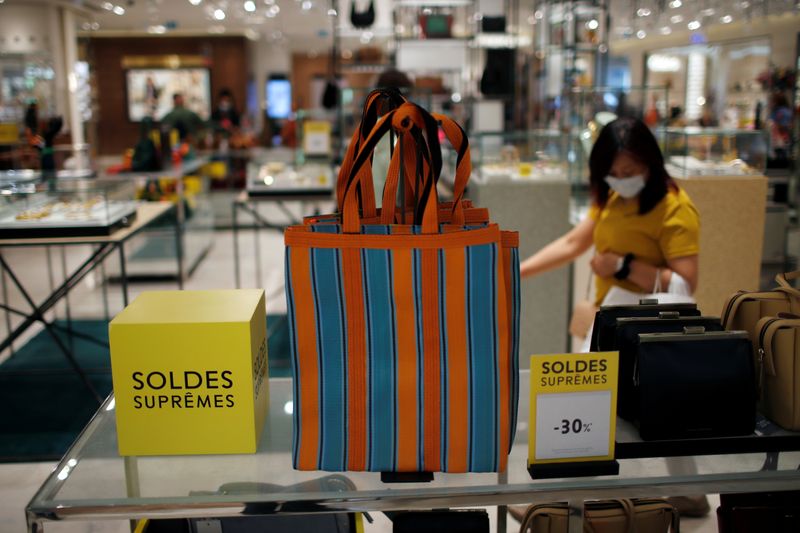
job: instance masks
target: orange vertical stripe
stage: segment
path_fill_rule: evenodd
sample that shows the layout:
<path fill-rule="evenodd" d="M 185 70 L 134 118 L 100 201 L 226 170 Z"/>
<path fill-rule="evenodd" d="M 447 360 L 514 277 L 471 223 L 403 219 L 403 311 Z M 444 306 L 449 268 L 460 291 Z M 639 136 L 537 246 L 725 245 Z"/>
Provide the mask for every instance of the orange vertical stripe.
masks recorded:
<path fill-rule="evenodd" d="M 364 471 L 366 466 L 366 418 L 367 399 L 366 384 L 366 332 L 360 249 L 344 249 L 341 251 L 343 272 L 347 333 L 347 354 L 348 398 L 347 413 L 348 471 Z"/>
<path fill-rule="evenodd" d="M 298 459 L 300 470 L 318 470 L 319 425 L 320 421 L 319 404 L 319 375 L 316 330 L 315 308 L 311 284 L 310 249 L 297 247 L 290 250 L 290 263 L 295 319 L 297 335 L 299 390 L 300 398 L 294 401 L 299 410 L 301 426 Z"/>
<path fill-rule="evenodd" d="M 497 333 L 499 337 L 498 348 L 499 414 L 499 436 L 498 441 L 499 471 L 506 471 L 508 457 L 510 430 L 510 412 L 511 400 L 510 396 L 511 364 L 510 357 L 511 337 L 511 323 L 509 305 L 511 305 L 510 286 L 510 275 L 509 266 L 511 265 L 510 250 L 501 246 L 497 264 L 498 296 L 497 307 L 498 311 L 497 324 Z"/>
<path fill-rule="evenodd" d="M 464 248 L 445 250 L 446 300 L 447 318 L 446 322 L 447 332 L 448 431 L 447 468 L 448 472 L 466 472 L 468 464 L 469 417 L 468 413 L 469 397 L 468 357 L 466 326 L 465 266 L 466 260 Z"/>
<path fill-rule="evenodd" d="M 421 250 L 423 334 L 423 370 L 424 396 L 423 400 L 424 428 L 423 471 L 441 471 L 441 383 L 439 297 L 438 262 L 439 251 L 435 249 Z"/>
<path fill-rule="evenodd" d="M 392 250 L 393 264 L 393 282 L 397 328 L 397 401 L 398 405 L 397 438 L 397 471 L 417 471 L 417 444 L 418 428 L 417 405 L 417 360 L 413 281 L 412 250 Z"/>

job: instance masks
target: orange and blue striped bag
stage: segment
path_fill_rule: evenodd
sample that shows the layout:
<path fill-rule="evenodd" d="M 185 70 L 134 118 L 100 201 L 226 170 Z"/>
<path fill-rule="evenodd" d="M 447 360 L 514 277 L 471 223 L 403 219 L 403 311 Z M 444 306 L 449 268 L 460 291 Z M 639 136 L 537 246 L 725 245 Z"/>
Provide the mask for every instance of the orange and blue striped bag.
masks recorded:
<path fill-rule="evenodd" d="M 286 288 L 292 350 L 295 401 L 293 459 L 295 468 L 306 470 L 490 472 L 505 470 L 516 423 L 519 286 L 515 232 L 501 232 L 496 224 L 463 225 L 463 207 L 459 197 L 452 203 L 454 223 L 440 224 L 434 177 L 441 166 L 435 119 L 413 104 L 405 104 L 382 117 L 358 151 L 345 183 L 341 221 L 289 227 L 286 232 Z M 414 224 L 363 224 L 359 205 L 361 172 L 379 138 L 394 127 L 402 142 L 413 142 L 416 147 L 416 169 L 427 176 L 416 185 Z M 468 144 L 459 154 L 469 158 Z"/>

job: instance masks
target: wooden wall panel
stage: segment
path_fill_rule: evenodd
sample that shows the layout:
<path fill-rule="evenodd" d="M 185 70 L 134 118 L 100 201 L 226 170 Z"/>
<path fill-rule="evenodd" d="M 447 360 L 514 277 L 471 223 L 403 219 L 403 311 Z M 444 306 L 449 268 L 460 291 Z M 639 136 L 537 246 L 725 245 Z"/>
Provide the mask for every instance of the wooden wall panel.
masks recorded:
<path fill-rule="evenodd" d="M 202 55 L 210 59 L 210 77 L 212 104 L 216 106 L 217 94 L 222 88 L 228 87 L 233 94 L 238 109 L 243 112 L 246 101 L 246 87 L 248 75 L 248 61 L 245 37 L 210 37 L 147 37 L 125 38 L 93 38 L 88 40 L 89 59 L 96 75 L 99 107 L 97 125 L 98 146 L 97 153 L 103 155 L 116 155 L 133 146 L 138 138 L 138 124 L 129 121 L 127 114 L 125 75 L 122 65 L 122 57 L 127 56 L 160 55 L 176 54 L 181 55 Z"/>

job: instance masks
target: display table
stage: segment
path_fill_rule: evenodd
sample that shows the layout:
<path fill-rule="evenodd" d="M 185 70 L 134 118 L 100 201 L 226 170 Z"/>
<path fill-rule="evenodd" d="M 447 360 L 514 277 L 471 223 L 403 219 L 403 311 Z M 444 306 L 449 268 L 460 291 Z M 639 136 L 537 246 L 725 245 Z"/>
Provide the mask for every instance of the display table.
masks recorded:
<path fill-rule="evenodd" d="M 109 235 L 101 236 L 30 238 L 0 239 L 0 266 L 3 270 L 3 301 L 0 305 L 6 312 L 6 322 L 10 326 L 10 313 L 24 317 L 23 321 L 13 329 L 9 328 L 9 335 L 0 342 L 0 352 L 12 346 L 13 342 L 17 339 L 35 323 L 39 322 L 44 326 L 72 367 L 79 375 L 87 389 L 101 402 L 102 400 L 76 361 L 72 352 L 61 340 L 54 330 L 53 324 L 45 318 L 45 314 L 68 295 L 70 291 L 90 273 L 102 265 L 104 260 L 114 252 L 118 251 L 120 266 L 120 278 L 122 285 L 123 304 L 128 305 L 128 288 L 127 284 L 125 243 L 152 224 L 164 218 L 174 211 L 175 207 L 172 203 L 159 202 L 138 205 L 135 221 L 129 226 L 118 229 Z M 88 246 L 88 257 L 71 273 L 65 273 L 65 278 L 41 303 L 37 304 L 7 261 L 2 252 L 3 248 L 13 247 L 54 246 L 62 247 L 75 245 Z M 30 308 L 28 312 L 9 307 L 6 291 L 6 275 L 22 295 Z M 183 255 L 181 249 L 179 228 L 176 223 L 174 230 L 177 266 L 179 272 L 183 270 Z"/>
<path fill-rule="evenodd" d="M 519 423 L 506 474 L 436 474 L 431 483 L 384 484 L 379 473 L 346 473 L 304 472 L 292 470 L 292 379 L 285 378 L 270 379 L 270 410 L 258 453 L 251 455 L 211 456 L 189 456 L 121 458 L 117 451 L 114 398 L 110 396 L 26 508 L 29 532 L 41 532 L 48 521 L 241 516 L 279 513 L 358 512 L 449 508 L 566 501 L 580 514 L 583 500 L 625 497 L 650 497 L 728 492 L 800 490 L 800 453 L 786 453 L 764 470 L 765 453 L 741 455 L 711 455 L 730 451 L 703 449 L 704 456 L 697 458 L 698 474 L 667 478 L 663 459 L 621 459 L 620 476 L 532 481 L 527 473 L 529 372 L 521 372 Z M 791 436 L 783 441 L 760 441 L 768 451 L 777 443 L 781 451 L 800 450 L 800 438 Z M 623 426 L 616 437 L 637 441 Z M 571 520 L 570 531 L 581 531 L 579 520 Z M 505 512 L 498 516 L 504 524 Z"/>
<path fill-rule="evenodd" d="M 206 256 L 212 247 L 214 226 L 213 210 L 209 196 L 209 179 L 200 172 L 211 158 L 204 155 L 159 171 L 137 172 L 127 172 L 105 177 L 135 182 L 138 192 L 137 197 L 152 199 L 153 193 L 148 189 L 154 184 L 169 186 L 172 191 L 162 190 L 154 196 L 172 200 L 176 206 L 175 214 L 180 228 L 184 268 L 181 272 L 176 272 L 174 266 L 176 261 L 172 225 L 152 226 L 129 243 L 129 262 L 127 275 L 130 280 L 173 279 L 190 276 Z M 183 181 L 190 176 L 198 176 L 197 187 L 190 187 Z"/>

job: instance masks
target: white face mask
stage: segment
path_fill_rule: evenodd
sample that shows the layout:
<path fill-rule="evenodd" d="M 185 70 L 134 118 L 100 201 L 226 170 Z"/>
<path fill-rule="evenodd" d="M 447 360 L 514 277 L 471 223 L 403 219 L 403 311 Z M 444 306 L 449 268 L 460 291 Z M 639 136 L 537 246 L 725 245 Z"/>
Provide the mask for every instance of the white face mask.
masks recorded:
<path fill-rule="evenodd" d="M 629 199 L 638 196 L 645 186 L 645 180 L 643 175 L 637 175 L 626 178 L 617 178 L 610 176 L 605 177 L 605 181 L 613 191 L 617 192 L 622 198 Z"/>

